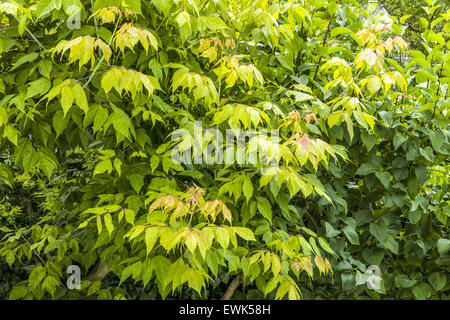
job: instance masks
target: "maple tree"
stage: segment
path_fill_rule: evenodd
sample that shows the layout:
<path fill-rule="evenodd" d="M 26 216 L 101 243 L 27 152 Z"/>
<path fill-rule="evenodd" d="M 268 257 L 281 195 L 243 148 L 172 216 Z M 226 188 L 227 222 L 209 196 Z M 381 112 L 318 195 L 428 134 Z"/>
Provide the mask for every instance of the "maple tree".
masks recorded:
<path fill-rule="evenodd" d="M 448 180 L 450 147 L 448 86 L 450 77 L 449 47 L 450 11 L 436 15 L 433 2 L 427 1 L 429 23 L 424 27 L 420 50 L 411 49 L 403 37 L 408 27 L 394 16 L 392 24 L 381 23 L 356 1 L 184 0 L 42 0 L 0 1 L 0 297 L 15 299 L 140 299 L 152 298 L 225 299 L 349 299 L 448 299 L 450 257 Z M 216 129 L 221 134 L 238 129 L 257 134 L 265 130 L 278 130 L 279 142 L 257 135 L 257 143 L 276 166 L 257 163 L 210 161 L 209 145 L 225 144 L 207 129 Z M 68 266 L 81 266 L 82 280 L 80 289 L 67 288 Z M 371 265 L 380 268 L 379 286 L 368 286 Z M 252 154 L 252 138 L 245 142 L 244 157 Z M 174 150 L 183 153 L 185 161 L 173 161 Z M 196 148 L 196 132 L 202 132 L 200 146 Z"/>

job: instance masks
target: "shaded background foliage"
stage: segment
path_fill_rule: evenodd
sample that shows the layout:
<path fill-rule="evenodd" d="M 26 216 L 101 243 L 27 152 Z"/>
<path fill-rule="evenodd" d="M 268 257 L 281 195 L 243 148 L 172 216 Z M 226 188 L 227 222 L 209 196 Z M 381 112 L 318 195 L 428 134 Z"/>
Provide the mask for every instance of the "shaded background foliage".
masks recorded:
<path fill-rule="evenodd" d="M 354 1 L 141 1 L 109 1 L 46 0 L 40 1 L 2 1 L 0 39 L 0 160 L 0 299 L 99 299 L 220 298 L 232 280 L 244 274 L 243 285 L 233 294 L 233 299 L 294 298 L 315 299 L 448 299 L 450 258 L 448 169 L 449 143 L 448 125 L 450 64 L 448 57 L 449 13 L 445 3 L 422 3 L 428 10 L 421 10 L 413 2 L 389 1 L 383 4 L 398 18 L 389 28 Z M 233 126 L 260 129 L 281 128 L 283 168 L 292 170 L 278 181 L 261 173 L 261 167 L 174 164 L 169 155 L 177 142 L 168 138 L 176 129 L 192 130 L 193 120 L 201 120 L 206 127 L 219 127 L 221 131 Z M 157 221 L 179 229 L 183 227 L 202 232 L 217 219 L 215 242 L 192 249 L 185 237 L 174 252 L 159 233 L 153 247 L 143 228 Z M 224 207 L 214 215 L 204 207 L 196 207 L 194 222 L 188 210 L 173 222 L 160 206 L 170 207 L 169 202 L 187 204 L 194 199 L 201 204 L 205 201 L 221 200 Z M 66 266 L 80 264 L 84 279 L 81 290 L 66 289 Z M 381 287 L 369 290 L 367 283 L 371 264 L 381 268 Z M 81 8 L 81 29 L 70 29 L 66 23 L 76 11 L 73 6 Z M 416 19 L 400 19 L 404 14 L 423 17 L 428 24 Z M 157 205 L 158 199 L 169 194 L 177 195 Z M 129 26 L 136 28 L 130 37 L 125 36 Z M 183 280 L 173 278 L 189 269 Z M 396 35 L 412 43 L 410 48 Z M 233 225 L 226 219 L 229 210 Z"/>
<path fill-rule="evenodd" d="M 435 1 L 429 5 L 425 0 L 414 1 L 396 0 L 388 0 L 384 1 L 357 1 L 362 5 L 371 6 L 379 9 L 380 10 L 384 9 L 387 14 L 395 17 L 400 20 L 407 28 L 404 32 L 403 36 L 412 47 L 416 47 L 423 51 L 424 49 L 421 45 L 421 34 L 427 29 L 428 25 L 432 21 L 437 24 L 434 28 L 439 31 L 442 31 L 443 23 L 436 21 L 440 14 L 445 14 L 449 8 L 449 4 L 448 1 L 440 0 Z"/>

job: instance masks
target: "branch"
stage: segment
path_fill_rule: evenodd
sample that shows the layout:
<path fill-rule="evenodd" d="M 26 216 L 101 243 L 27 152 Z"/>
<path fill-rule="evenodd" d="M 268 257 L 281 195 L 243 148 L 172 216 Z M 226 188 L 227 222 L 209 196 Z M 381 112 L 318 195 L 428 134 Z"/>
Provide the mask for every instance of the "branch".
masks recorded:
<path fill-rule="evenodd" d="M 242 284 L 243 280 L 243 273 L 240 273 L 232 280 L 225 292 L 221 298 L 221 300 L 231 300 L 237 288 Z"/>
<path fill-rule="evenodd" d="M 25 29 L 33 39 L 39 46 L 41 50 L 46 50 L 46 49 L 43 45 L 35 36 L 26 26 Z M 14 17 L 20 24 L 20 20 L 15 16 Z"/>
<path fill-rule="evenodd" d="M 443 171 L 442 171 L 435 169 L 428 169 L 429 171 L 433 171 L 438 172 L 445 175 L 450 176 L 450 174 Z"/>
<path fill-rule="evenodd" d="M 89 275 L 88 278 L 88 280 L 92 282 L 99 281 L 103 280 L 110 271 L 110 269 L 107 262 L 103 262 L 100 260 L 99 260 L 94 269 Z"/>
<path fill-rule="evenodd" d="M 103 262 L 99 260 L 94 268 L 94 269 L 88 276 L 88 280 L 92 282 L 99 281 L 103 280 L 109 272 L 110 270 L 107 262 Z M 70 294 L 70 290 L 66 288 L 67 292 L 67 293 L 58 298 L 58 300 L 66 300 Z M 64 284 L 63 285 L 65 288 Z"/>

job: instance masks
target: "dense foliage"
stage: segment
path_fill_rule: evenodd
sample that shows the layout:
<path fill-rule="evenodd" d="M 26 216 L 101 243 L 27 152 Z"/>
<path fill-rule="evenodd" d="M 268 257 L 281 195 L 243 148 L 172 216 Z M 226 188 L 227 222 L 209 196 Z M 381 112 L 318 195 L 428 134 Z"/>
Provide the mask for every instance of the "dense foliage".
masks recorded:
<path fill-rule="evenodd" d="M 433 2 L 430 2 L 427 7 L 427 1 L 423 0 L 410 1 L 404 0 L 381 0 L 377 2 L 370 1 L 368 6 L 376 7 L 381 10 L 382 9 L 390 15 L 395 16 L 400 24 L 408 28 L 404 31 L 402 37 L 408 40 L 409 46 L 423 50 L 421 35 L 426 31 L 432 22 L 432 29 L 438 34 L 442 29 L 446 20 L 439 14 L 445 14 L 450 8 L 450 3 L 446 0 L 437 0 Z M 367 1 L 363 0 L 359 0 L 357 1 L 363 5 L 367 5 Z"/>
<path fill-rule="evenodd" d="M 403 0 L 381 0 L 377 2 L 369 1 L 378 5 L 385 7 L 389 14 L 399 17 L 407 17 L 411 16 L 417 19 L 411 19 L 413 23 L 418 22 L 420 27 L 420 22 L 418 18 L 423 18 L 427 21 L 429 21 L 433 14 L 438 18 L 440 13 L 446 13 L 449 5 L 447 1 L 443 0 L 437 0 L 433 2 L 428 5 L 426 0 L 409 1 Z M 357 0 L 362 4 L 365 5 L 365 2 L 361 0 Z"/>
<path fill-rule="evenodd" d="M 419 47 L 412 51 L 402 36 L 409 30 L 405 19 L 393 17 L 393 24 L 382 24 L 355 0 L 297 0 L 293 1 L 247 0 L 37 0 L 0 1 L 0 298 L 19 299 L 218 299 L 446 299 L 450 298 L 450 214 L 448 182 L 450 143 L 449 119 L 450 45 L 450 13 L 428 1 Z M 278 164 L 209 161 L 211 146 L 225 143 L 209 130 L 216 127 L 220 133 L 239 128 L 255 134 L 266 158 Z M 68 266 L 81 266 L 81 289 L 68 289 Z M 279 129 L 279 144 L 259 133 Z M 380 269 L 381 283 L 375 285 L 370 270 Z M 252 154 L 254 140 L 246 141 L 245 156 Z M 178 151 L 188 160 L 204 160 L 177 162 L 172 155 Z"/>

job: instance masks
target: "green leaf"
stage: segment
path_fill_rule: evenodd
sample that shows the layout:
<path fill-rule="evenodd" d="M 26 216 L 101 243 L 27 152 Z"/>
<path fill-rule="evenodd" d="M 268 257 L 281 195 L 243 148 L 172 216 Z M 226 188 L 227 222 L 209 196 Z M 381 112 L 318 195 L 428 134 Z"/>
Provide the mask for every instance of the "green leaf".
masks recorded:
<path fill-rule="evenodd" d="M 372 76 L 367 83 L 367 87 L 370 93 L 372 94 L 376 92 L 381 88 L 382 84 L 380 78 L 379 78 L 376 76 Z"/>
<path fill-rule="evenodd" d="M 434 290 L 439 291 L 440 291 L 445 287 L 446 283 L 446 275 L 443 273 L 435 272 L 429 276 L 428 280 L 434 289 Z"/>
<path fill-rule="evenodd" d="M 336 254 L 332 249 L 328 243 L 324 238 L 320 237 L 319 236 L 318 240 L 321 247 L 327 252 L 331 254 L 336 255 Z"/>
<path fill-rule="evenodd" d="M 0 106 L 0 126 L 5 125 L 8 121 L 8 119 L 9 117 L 7 112 L 6 109 Z"/>
<path fill-rule="evenodd" d="M 402 134 L 398 132 L 397 132 L 395 136 L 393 141 L 394 149 L 396 150 L 409 138 Z"/>
<path fill-rule="evenodd" d="M 130 224 L 134 225 L 135 215 L 136 215 L 134 210 L 130 209 L 123 209 L 125 216 L 125 221 Z"/>
<path fill-rule="evenodd" d="M 175 19 L 179 27 L 180 32 L 181 42 L 183 43 L 191 36 L 193 29 L 192 31 L 192 26 L 191 17 L 188 12 L 182 11 L 177 15 L 176 19 Z"/>
<path fill-rule="evenodd" d="M 256 241 L 255 237 L 254 237 L 253 233 L 250 229 L 241 227 L 233 227 L 233 229 L 239 236 L 245 240 L 250 241 Z"/>
<path fill-rule="evenodd" d="M 102 223 L 101 218 L 100 216 L 97 216 L 96 219 L 97 230 L 99 235 L 101 234 L 103 227 Z"/>
<path fill-rule="evenodd" d="M 14 66 L 8 71 L 12 71 L 16 69 L 20 66 L 28 62 L 31 62 L 35 60 L 40 55 L 36 52 L 31 52 L 33 53 L 30 53 L 20 57 L 15 63 Z"/>
<path fill-rule="evenodd" d="M 39 165 L 40 169 L 42 169 L 47 176 L 49 178 L 50 178 L 52 174 L 58 166 L 58 163 L 54 153 L 48 149 L 45 148 L 41 148 L 38 155 L 39 157 Z"/>
<path fill-rule="evenodd" d="M 277 286 L 279 282 L 279 277 L 271 277 L 269 281 L 268 281 L 266 286 L 265 287 L 264 292 L 265 296 L 274 290 Z"/>
<path fill-rule="evenodd" d="M 383 185 L 387 190 L 388 188 L 390 183 L 390 179 L 391 175 L 387 172 L 375 172 L 375 175 Z"/>
<path fill-rule="evenodd" d="M 120 278 L 119 286 L 133 274 L 136 269 L 138 263 L 136 263 L 131 265 L 130 265 L 125 268 L 122 272 Z"/>
<path fill-rule="evenodd" d="M 59 110 L 54 114 L 53 118 L 52 123 L 56 133 L 56 138 L 58 138 L 64 130 L 65 129 L 67 128 L 70 118 L 69 120 L 69 117 L 64 117 L 64 112 L 60 110 Z"/>
<path fill-rule="evenodd" d="M 442 131 L 433 131 L 429 133 L 429 137 L 432 144 L 434 150 L 438 152 L 443 153 L 441 149 L 442 146 L 445 140 L 445 137 Z"/>
<path fill-rule="evenodd" d="M 101 174 L 107 171 L 110 173 L 112 172 L 112 163 L 110 159 L 106 159 L 99 162 L 96 166 L 94 170 L 93 175 L 94 176 L 98 174 Z"/>
<path fill-rule="evenodd" d="M 103 126 L 108 118 L 109 115 L 107 109 L 102 107 L 98 107 L 95 112 L 95 115 L 93 129 L 94 133 L 100 130 Z"/>
<path fill-rule="evenodd" d="M 84 90 L 79 83 L 77 83 L 72 87 L 72 91 L 76 105 L 79 107 L 87 114 L 89 108 L 85 92 Z"/>
<path fill-rule="evenodd" d="M 375 136 L 368 133 L 369 132 L 363 131 L 361 134 L 361 139 L 364 145 L 366 146 L 367 150 L 368 151 L 372 150 L 372 149 L 376 143 L 377 140 Z"/>
<path fill-rule="evenodd" d="M 448 239 L 440 239 L 437 241 L 437 245 L 438 251 L 440 255 L 444 255 L 450 248 L 450 240 Z"/>
<path fill-rule="evenodd" d="M 271 257 L 272 271 L 275 277 L 278 276 L 281 270 L 281 263 L 279 258 L 277 254 L 272 254 Z"/>
<path fill-rule="evenodd" d="M 126 178 L 130 181 L 131 185 L 138 195 L 144 184 L 144 176 L 142 175 L 137 174 L 133 174 L 129 176 Z"/>
<path fill-rule="evenodd" d="M 65 118 L 73 103 L 75 98 L 74 97 L 72 90 L 69 86 L 64 86 L 61 90 L 61 97 L 60 99 L 61 105 L 63 109 L 64 114 L 64 118 Z"/>
<path fill-rule="evenodd" d="M 93 8 L 94 12 L 102 8 L 111 7 L 115 7 L 120 8 L 121 4 L 121 0 L 95 0 Z"/>
<path fill-rule="evenodd" d="M 325 221 L 326 235 L 329 238 L 334 238 L 336 236 L 341 232 L 339 231 L 334 229 L 332 225 L 329 222 Z"/>
<path fill-rule="evenodd" d="M 216 239 L 223 249 L 227 249 L 228 246 L 230 241 L 230 234 L 228 230 L 223 227 L 219 227 L 215 228 Z"/>
<path fill-rule="evenodd" d="M 283 55 L 281 54 L 276 56 L 277 60 L 279 61 L 282 66 L 289 70 L 293 72 L 293 67 L 294 65 L 292 59 L 292 54 L 287 55 Z"/>
<path fill-rule="evenodd" d="M 99 291 L 101 287 L 101 283 L 103 283 L 100 281 L 96 281 L 92 283 L 89 287 L 88 291 L 88 295 L 92 295 Z"/>
<path fill-rule="evenodd" d="M 377 221 L 377 223 L 371 223 L 369 226 L 369 230 L 372 235 L 383 245 L 388 249 L 394 253 L 397 254 L 398 252 L 399 246 L 397 242 L 390 236 L 388 227 L 386 226 L 384 222 L 380 221 Z"/>
<path fill-rule="evenodd" d="M 160 161 L 159 157 L 155 155 L 152 155 L 150 161 L 150 166 L 152 170 L 152 172 L 154 172 L 158 166 Z"/>
<path fill-rule="evenodd" d="M 114 226 L 112 222 L 112 218 L 110 214 L 108 213 L 106 214 L 105 214 L 103 218 L 104 218 L 105 225 L 107 229 L 110 237 L 114 229 Z"/>
<path fill-rule="evenodd" d="M 119 158 L 115 158 L 113 162 L 114 167 L 116 170 L 119 176 L 121 176 L 121 170 L 122 162 Z"/>
<path fill-rule="evenodd" d="M 26 286 L 16 286 L 10 291 L 9 295 L 9 299 L 12 300 L 17 300 L 23 298 L 27 294 L 28 290 Z"/>
<path fill-rule="evenodd" d="M 41 265 L 36 265 L 36 266 L 30 274 L 29 279 L 28 277 L 29 285 L 30 286 L 36 287 L 38 286 L 42 283 L 41 282 L 46 275 L 46 271 L 44 267 Z"/>
<path fill-rule="evenodd" d="M 379 168 L 375 164 L 371 163 L 363 163 L 358 169 L 356 173 L 356 175 L 367 175 L 371 173 L 376 173 Z"/>
<path fill-rule="evenodd" d="M 127 114 L 122 111 L 120 112 L 114 112 L 111 116 L 110 118 L 116 132 L 118 134 L 123 137 L 128 138 L 130 137 L 130 131 L 134 133 L 134 128 L 129 117 L 128 118 Z"/>
<path fill-rule="evenodd" d="M 3 136 L 5 137 L 15 145 L 17 146 L 18 142 L 18 138 L 19 132 L 18 130 L 11 126 L 7 125 L 4 129 L 4 133 Z"/>
<path fill-rule="evenodd" d="M 39 0 L 36 7 L 36 11 L 38 18 L 40 18 L 50 13 L 54 10 L 59 10 L 61 9 L 63 0 Z"/>
<path fill-rule="evenodd" d="M 243 186 L 243 190 L 244 196 L 246 197 L 247 203 L 252 196 L 253 194 L 253 186 L 251 180 L 248 176 L 245 175 L 244 178 Z"/>
<path fill-rule="evenodd" d="M 146 253 L 147 255 L 147 257 L 153 248 L 158 238 L 159 234 L 158 229 L 156 228 L 147 228 L 145 232 Z"/>
<path fill-rule="evenodd" d="M 29 138 L 24 138 L 19 141 L 19 145 L 17 150 L 16 153 L 16 161 L 22 163 L 23 168 L 25 172 L 28 172 L 36 162 L 35 151 Z"/>
<path fill-rule="evenodd" d="M 42 283 L 42 288 L 49 292 L 52 296 L 53 296 L 56 290 L 57 286 L 60 286 L 60 281 L 54 277 L 52 276 L 47 276 Z"/>
<path fill-rule="evenodd" d="M 392 125 L 393 117 L 393 113 L 391 112 L 383 111 L 379 111 L 379 114 L 382 120 L 385 121 L 388 126 L 390 126 Z"/>
<path fill-rule="evenodd" d="M 410 280 L 407 275 L 403 274 L 399 274 L 401 275 L 397 275 L 394 280 L 397 287 L 402 288 L 408 288 L 413 286 L 417 281 L 418 280 Z"/>
<path fill-rule="evenodd" d="M 214 16 L 201 16 L 197 18 L 198 27 L 200 32 L 203 33 L 207 30 L 216 31 L 226 29 L 228 29 L 228 27 L 223 21 L 220 17 Z"/>
<path fill-rule="evenodd" d="M 271 223 L 272 223 L 272 208 L 269 201 L 265 198 L 260 197 L 256 197 L 258 202 L 257 206 L 258 210 L 262 215 L 264 217 Z"/>
<path fill-rule="evenodd" d="M 419 285 L 414 287 L 412 290 L 415 297 L 419 300 L 426 300 L 430 297 L 433 292 L 433 290 L 429 284 L 425 283 L 420 283 Z"/>
<path fill-rule="evenodd" d="M 0 163 L 0 180 L 7 184 L 8 186 L 13 187 L 14 181 L 14 177 L 10 169 L 6 164 Z"/>
<path fill-rule="evenodd" d="M 47 59 L 43 60 L 39 63 L 39 71 L 41 75 L 48 79 L 50 79 L 50 75 L 53 65 L 51 60 Z"/>
<path fill-rule="evenodd" d="M 329 115 L 327 120 L 328 122 L 328 126 L 331 128 L 335 126 L 337 124 L 342 121 L 342 117 L 344 113 L 341 111 L 339 112 L 333 113 Z"/>
<path fill-rule="evenodd" d="M 349 226 L 345 226 L 342 230 L 346 236 L 349 240 L 351 244 L 355 245 L 359 245 L 360 244 L 358 235 L 355 231 L 354 229 L 353 229 Z"/>
<path fill-rule="evenodd" d="M 45 78 L 41 78 L 37 80 L 29 83 L 26 96 L 26 99 L 39 95 L 42 95 L 46 93 L 50 88 L 51 84 L 49 80 Z"/>

